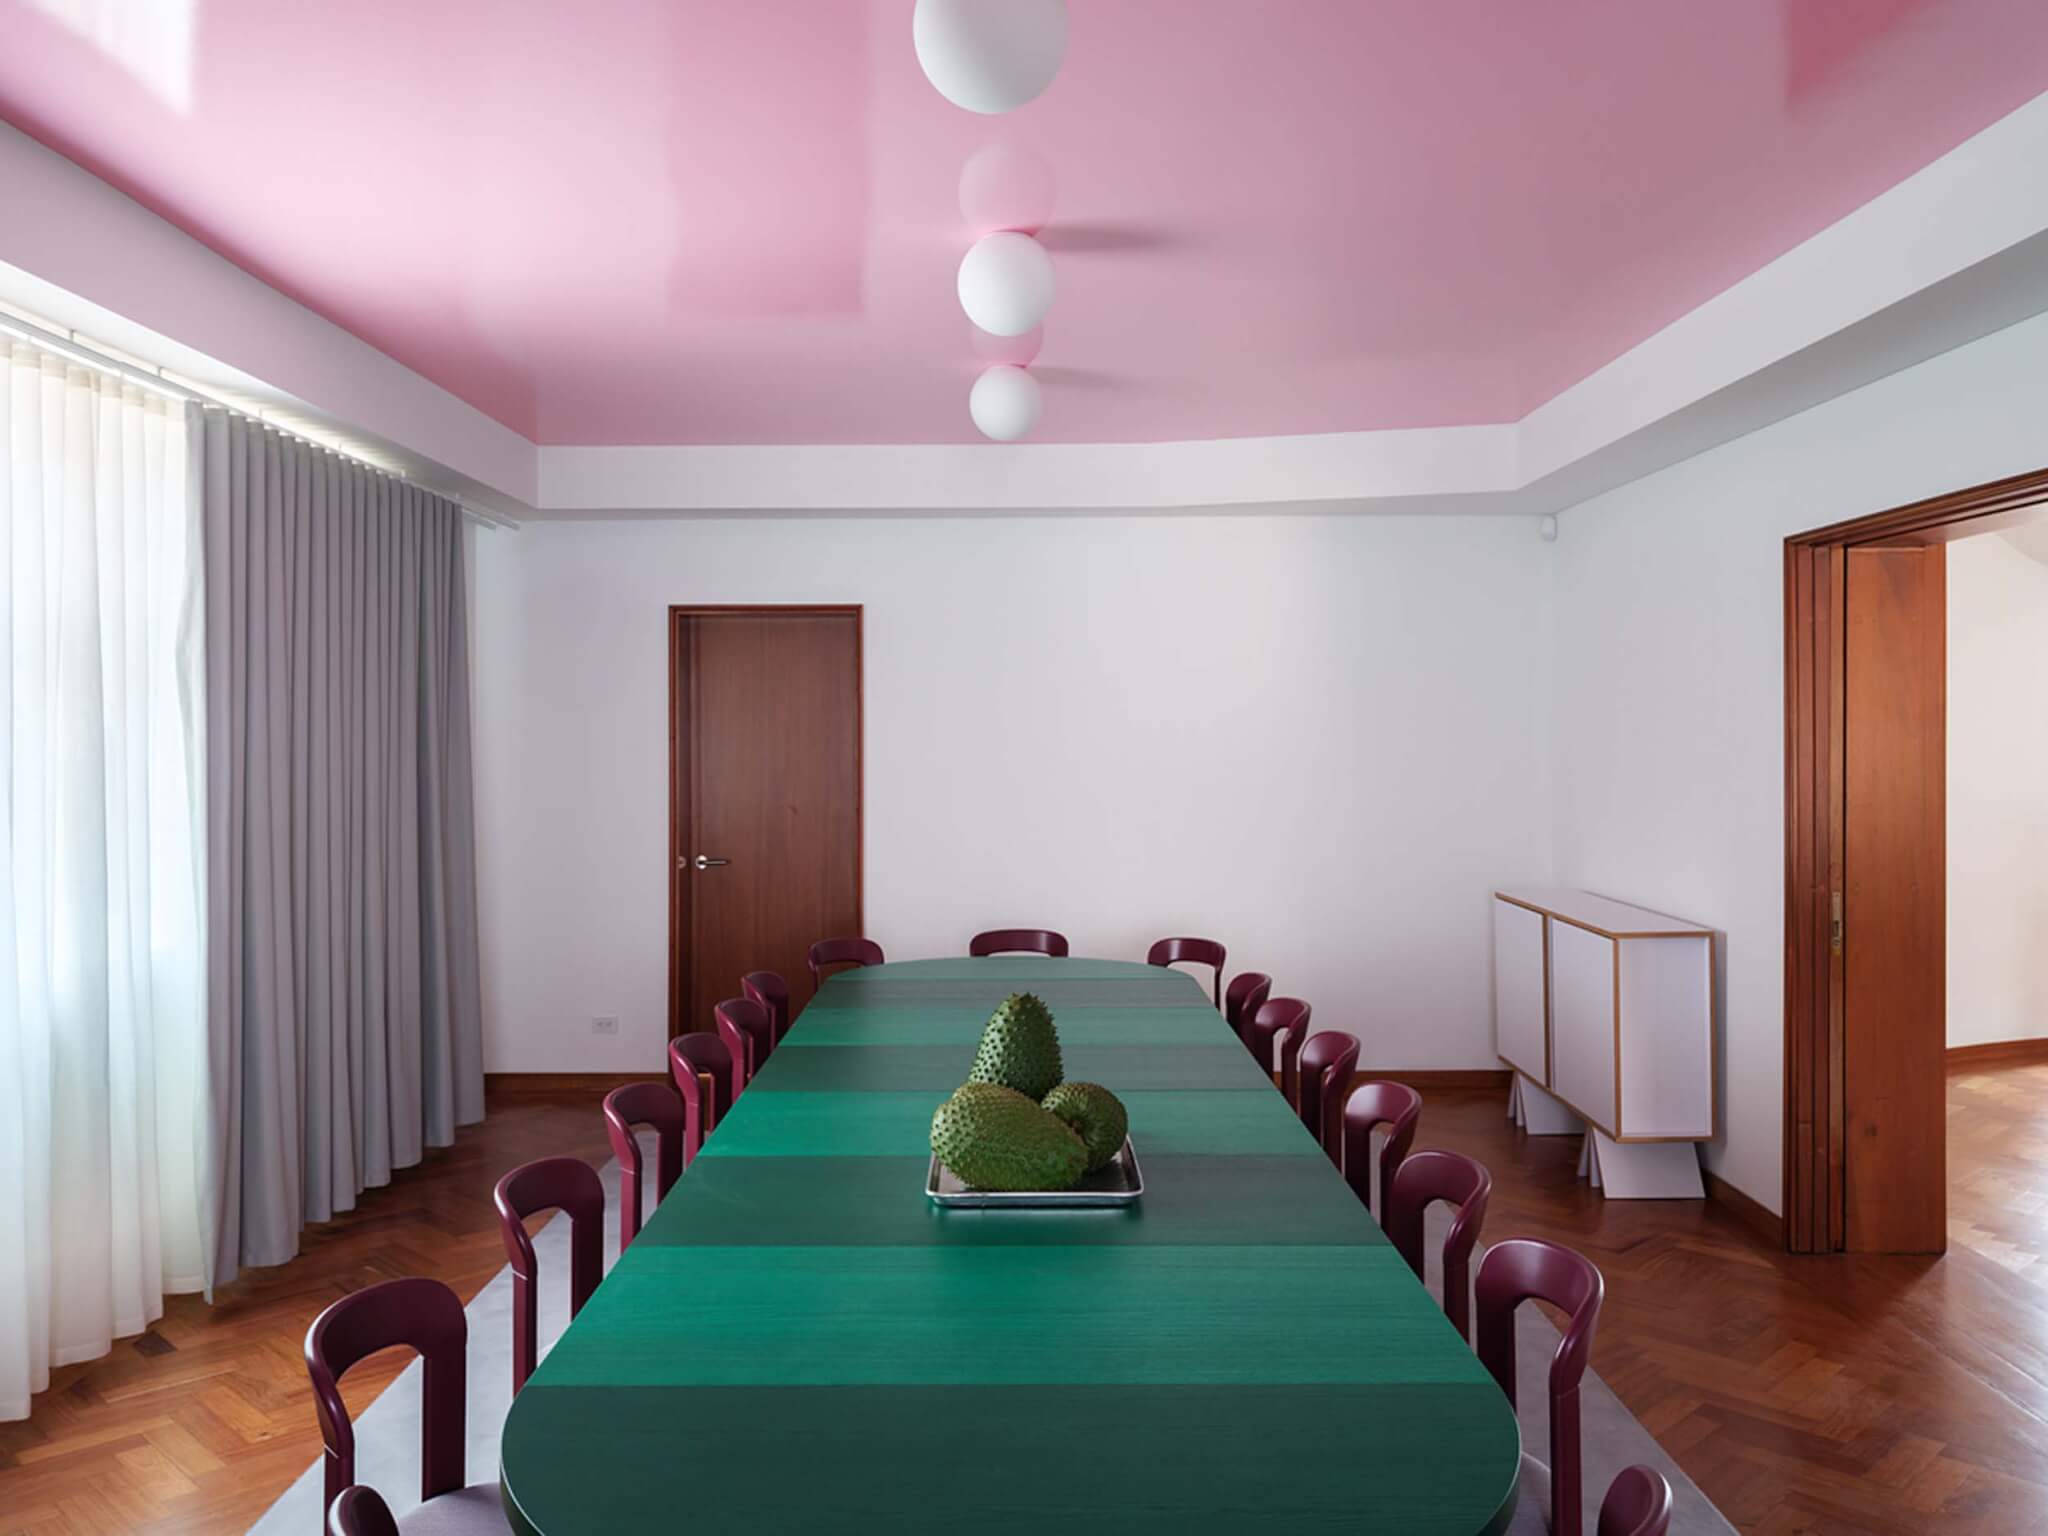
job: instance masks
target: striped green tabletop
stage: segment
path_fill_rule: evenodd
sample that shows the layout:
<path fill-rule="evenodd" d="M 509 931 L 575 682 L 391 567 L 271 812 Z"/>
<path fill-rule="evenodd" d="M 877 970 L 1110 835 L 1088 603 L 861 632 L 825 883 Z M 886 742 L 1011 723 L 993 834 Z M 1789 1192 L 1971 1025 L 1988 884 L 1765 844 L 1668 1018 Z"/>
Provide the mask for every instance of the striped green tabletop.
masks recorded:
<path fill-rule="evenodd" d="M 844 973 L 828 982 L 516 1400 L 502 1436 L 502 1486 L 515 1530 L 540 1536 L 637 1531 L 1188 1531 L 1316 1528 L 1470 1535 L 1501 1529 L 1512 1507 L 1520 1441 L 1510 1407 L 1189 976 L 1125 962 L 1008 957 L 899 963 Z M 1106 1211 L 941 1211 L 924 1194 L 930 1114 L 963 1078 L 989 1011 L 1015 990 L 1034 990 L 1054 1009 L 1069 1076 L 1106 1083 L 1125 1100 L 1148 1187 L 1137 1207 Z"/>

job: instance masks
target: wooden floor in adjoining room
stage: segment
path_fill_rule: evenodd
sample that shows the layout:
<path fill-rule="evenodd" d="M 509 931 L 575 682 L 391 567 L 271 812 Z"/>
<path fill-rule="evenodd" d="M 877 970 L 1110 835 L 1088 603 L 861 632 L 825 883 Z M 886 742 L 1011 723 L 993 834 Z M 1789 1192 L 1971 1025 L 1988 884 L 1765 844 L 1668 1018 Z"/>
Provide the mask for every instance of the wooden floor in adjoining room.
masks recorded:
<path fill-rule="evenodd" d="M 1968 1248 L 2015 1274 L 2048 1286 L 2048 1061 L 1953 1067 L 1948 1074 L 1949 1234 L 1952 1247 Z"/>
<path fill-rule="evenodd" d="M 1957 1218 L 1992 1239 L 1963 1239 L 1945 1259 L 1795 1258 L 1765 1247 L 1723 1207 L 1697 1202 L 1606 1202 L 1575 1179 L 1576 1139 L 1526 1137 L 1507 1124 L 1500 1093 L 1428 1090 L 1419 1145 L 1446 1145 L 1482 1158 L 1497 1177 L 1488 1237 L 1535 1234 L 1574 1244 L 1601 1265 L 1610 1286 L 1593 1365 L 1740 1529 L 1764 1533 L 2032 1533 L 2048 1527 L 2048 1265 L 2028 1279 L 2012 1255 L 2048 1245 L 2023 1219 L 2048 1179 L 2024 1166 L 2048 1128 L 2048 1067 L 2017 1088 L 2010 1068 L 1952 1078 L 1952 1168 Z M 594 1092 L 494 1093 L 489 1120 L 314 1234 L 296 1263 L 242 1280 L 215 1307 L 178 1297 L 159 1326 L 101 1361 L 61 1370 L 28 1423 L 0 1425 L 0 1533 L 242 1532 L 320 1451 L 300 1351 L 306 1325 L 327 1301 L 358 1285 L 404 1272 L 439 1275 L 468 1297 L 504 1262 L 488 1195 L 503 1168 L 557 1151 L 601 1161 L 607 1154 Z M 359 1410 L 403 1363 L 395 1356 L 372 1361 L 349 1378 L 347 1398 Z"/>

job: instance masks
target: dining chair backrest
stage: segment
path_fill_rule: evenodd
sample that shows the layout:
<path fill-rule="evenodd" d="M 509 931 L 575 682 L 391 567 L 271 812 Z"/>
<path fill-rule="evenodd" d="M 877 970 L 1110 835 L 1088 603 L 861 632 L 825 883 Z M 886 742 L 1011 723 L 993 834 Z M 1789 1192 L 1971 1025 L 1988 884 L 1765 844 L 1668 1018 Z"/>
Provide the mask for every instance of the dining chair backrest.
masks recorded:
<path fill-rule="evenodd" d="M 791 1022 L 789 987 L 780 974 L 772 971 L 753 971 L 740 978 L 744 997 L 763 1007 L 769 1014 L 773 1026 L 771 1048 L 787 1035 Z"/>
<path fill-rule="evenodd" d="M 1298 1059 L 1309 1029 L 1311 1008 L 1304 1000 L 1281 997 L 1268 999 L 1252 1014 L 1245 1028 L 1246 1041 L 1263 1070 L 1270 1075 L 1273 1070 L 1275 1041 L 1278 1041 L 1282 1093 L 1291 1106 L 1298 1103 Z"/>
<path fill-rule="evenodd" d="M 1472 1158 L 1450 1151 L 1424 1150 L 1404 1159 L 1384 1187 L 1382 1230 L 1419 1280 L 1426 1277 L 1425 1235 L 1427 1207 L 1441 1200 L 1454 1206 L 1454 1215 L 1443 1245 L 1443 1303 L 1445 1312 L 1462 1339 L 1470 1340 L 1470 1262 L 1486 1215 L 1492 1181 L 1488 1170 Z"/>
<path fill-rule="evenodd" d="M 1373 1080 L 1356 1086 L 1346 1101 L 1342 1113 L 1343 1172 L 1357 1197 L 1374 1215 L 1384 1221 L 1384 1201 L 1395 1174 L 1414 1141 L 1423 1102 L 1419 1093 L 1405 1084 Z M 1371 1141 L 1375 1129 L 1385 1131 L 1378 1161 L 1380 1204 L 1374 1205 Z"/>
<path fill-rule="evenodd" d="M 714 1006 L 714 1019 L 718 1034 L 732 1057 L 731 1101 L 735 1101 L 765 1063 L 772 1044 L 773 1023 L 766 1009 L 746 998 L 732 998 Z"/>
<path fill-rule="evenodd" d="M 1596 1536 L 1667 1536 L 1673 1515 L 1674 1492 L 1661 1473 L 1645 1465 L 1636 1465 L 1625 1469 L 1610 1484 L 1599 1514 Z"/>
<path fill-rule="evenodd" d="M 1339 1030 L 1322 1030 L 1310 1036 L 1302 1050 L 1299 1063 L 1300 1092 L 1297 1112 L 1305 1126 L 1337 1167 L 1342 1165 L 1342 1108 L 1355 1072 L 1361 1044 L 1355 1036 Z"/>
<path fill-rule="evenodd" d="M 684 1105 L 684 1130 L 682 1144 L 682 1164 L 687 1169 L 729 1105 L 735 1067 L 729 1048 L 717 1032 L 695 1032 L 672 1038 L 669 1048 L 670 1072 Z"/>
<path fill-rule="evenodd" d="M 493 1192 L 504 1246 L 513 1276 L 513 1390 L 516 1396 L 537 1363 L 538 1339 L 537 1257 L 523 1219 L 545 1210 L 561 1210 L 570 1220 L 570 1314 L 573 1319 L 594 1291 L 603 1274 L 602 1243 L 605 1193 L 599 1174 L 586 1163 L 572 1157 L 547 1157 L 524 1164 L 503 1175 Z"/>
<path fill-rule="evenodd" d="M 1212 999 L 1220 1008 L 1222 999 L 1222 979 L 1226 958 L 1225 946 L 1218 941 L 1196 937 L 1168 937 L 1157 941 L 1147 950 L 1147 964 L 1164 967 L 1183 962 L 1212 966 Z"/>
<path fill-rule="evenodd" d="M 1221 1007 L 1226 1021 L 1234 1032 L 1249 1046 L 1248 1027 L 1258 1008 L 1266 1002 L 1271 993 L 1272 979 L 1264 973 L 1244 972 L 1233 978 L 1227 986 Z"/>
<path fill-rule="evenodd" d="M 382 1350 L 402 1346 L 415 1350 L 421 1360 L 421 1502 L 463 1487 L 466 1434 L 466 1320 L 461 1301 L 447 1285 L 425 1277 L 408 1277 L 372 1284 L 332 1303 L 312 1322 L 303 1347 L 324 1445 L 323 1508 L 355 1482 L 355 1436 L 339 1387 L 340 1379 L 359 1361 Z"/>
<path fill-rule="evenodd" d="M 1513 1238 L 1491 1246 L 1480 1261 L 1476 1284 L 1476 1351 L 1483 1366 L 1493 1375 L 1512 1407 L 1516 1402 L 1515 1311 L 1526 1300 L 1542 1301 L 1566 1313 L 1567 1323 L 1551 1363 L 1548 1386 L 1550 1415 L 1551 1529 L 1556 1532 L 1580 1531 L 1583 1510 L 1580 1387 L 1588 1363 L 1605 1284 L 1595 1265 L 1569 1248 L 1540 1239 Z"/>
<path fill-rule="evenodd" d="M 329 1512 L 327 1527 L 328 1536 L 399 1536 L 399 1529 L 387 1505 L 373 1489 L 362 1485 L 354 1485 L 343 1490 L 335 1500 Z"/>
<path fill-rule="evenodd" d="M 665 1083 L 650 1081 L 624 1085 L 607 1093 L 602 1106 L 608 1138 L 621 1169 L 621 1200 L 619 1224 L 619 1245 L 622 1253 L 640 1230 L 643 1220 L 643 1161 L 635 1127 L 645 1124 L 656 1132 L 656 1201 L 666 1197 L 682 1170 L 686 1112 L 676 1090 Z"/>
<path fill-rule="evenodd" d="M 813 994 L 821 986 L 827 969 L 843 966 L 851 968 L 885 964 L 882 947 L 867 938 L 847 937 L 820 940 L 813 943 L 808 952 L 807 962 L 813 986 Z"/>
<path fill-rule="evenodd" d="M 969 957 L 978 958 L 1011 953 L 1034 953 L 1054 957 L 1068 957 L 1069 945 L 1065 936 L 1050 930 L 1016 928 L 985 931 L 975 935 L 969 942 Z"/>

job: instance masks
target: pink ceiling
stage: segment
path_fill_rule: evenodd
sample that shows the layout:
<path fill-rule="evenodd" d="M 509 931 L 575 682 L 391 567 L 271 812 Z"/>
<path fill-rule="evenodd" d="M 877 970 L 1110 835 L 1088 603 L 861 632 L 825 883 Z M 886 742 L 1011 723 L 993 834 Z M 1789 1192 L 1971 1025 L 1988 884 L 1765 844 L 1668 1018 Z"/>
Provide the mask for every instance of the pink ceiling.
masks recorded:
<path fill-rule="evenodd" d="M 1512 420 L 2048 87 L 2048 4 L 2008 0 L 1074 0 L 1066 67 L 1042 99 L 1003 119 L 953 109 L 922 79 L 910 43 L 911 0 L 586 0 L 574 6 L 401 1 L 157 0 L 154 40 L 108 33 L 131 8 L 100 0 L 0 0 L 0 113 L 260 276 L 519 431 L 546 443 L 972 442 L 964 401 L 978 362 L 952 283 L 970 234 L 957 207 L 960 168 L 983 145 L 1010 140 L 1043 159 L 1058 188 L 1047 233 L 1061 285 L 1037 364 L 1048 404 L 1035 440 L 1154 440 Z M 177 45 L 179 12 L 192 15 L 190 56 Z"/>

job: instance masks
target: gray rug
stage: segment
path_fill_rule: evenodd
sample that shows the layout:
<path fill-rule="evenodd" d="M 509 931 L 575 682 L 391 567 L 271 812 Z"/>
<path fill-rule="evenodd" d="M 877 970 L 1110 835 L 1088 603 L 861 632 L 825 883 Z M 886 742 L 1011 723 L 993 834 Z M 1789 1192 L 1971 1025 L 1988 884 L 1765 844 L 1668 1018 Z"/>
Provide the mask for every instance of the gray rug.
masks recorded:
<path fill-rule="evenodd" d="M 1630 1465 L 1644 1464 L 1661 1472 L 1674 1488 L 1674 1516 L 1669 1530 L 1677 1536 L 1735 1536 L 1733 1527 L 1595 1372 L 1588 1370 L 1580 1387 L 1585 1531 L 1593 1532 L 1600 1501 L 1615 1476 Z M 1547 1459 L 1549 1441 L 1547 1384 L 1550 1363 L 1562 1339 L 1558 1330 L 1534 1304 L 1524 1304 L 1516 1318 L 1518 1418 L 1525 1452 Z M 1426 1283 L 1431 1294 L 1442 1301 L 1441 1246 L 1452 1216 L 1448 1209 L 1438 1204 L 1426 1218 Z"/>
<path fill-rule="evenodd" d="M 1639 1462 L 1660 1470 L 1674 1487 L 1677 1502 L 1671 1530 L 1681 1536 L 1732 1536 L 1733 1528 L 1595 1373 L 1589 1372 L 1582 1387 L 1584 1485 L 1587 1491 L 1586 1526 L 1591 1532 L 1601 1495 L 1619 1470 Z M 511 1403 L 511 1275 L 505 1268 L 469 1302 L 467 1478 L 472 1483 L 496 1480 L 499 1466 L 499 1436 Z M 359 1479 L 379 1489 L 397 1516 L 417 1506 L 420 1367 L 415 1360 L 355 1422 Z M 1517 1324 L 1519 1416 L 1525 1448 L 1542 1456 L 1548 1447 L 1546 1376 L 1560 1334 L 1534 1306 L 1523 1308 Z M 539 1334 L 543 1354 L 567 1327 L 568 1226 L 559 1217 L 545 1225 L 534 1239 L 540 1269 Z M 322 1471 L 317 1460 L 252 1528 L 250 1536 L 317 1536 L 321 1531 Z M 605 1251 L 608 1268 L 617 1253 L 618 1166 L 613 1161 L 602 1170 L 607 1193 Z M 1449 1214 L 1440 1207 L 1432 1213 L 1428 1248 L 1438 1254 Z M 1433 1256 L 1428 1279 L 1431 1293 L 1441 1298 L 1441 1275 Z"/>
<path fill-rule="evenodd" d="M 512 1401 L 511 1370 L 512 1275 L 505 1267 L 468 1303 L 467 1428 L 466 1476 L 470 1483 L 495 1482 L 499 1469 L 499 1438 Z M 415 1359 L 355 1421 L 358 1480 L 377 1489 L 397 1517 L 418 1506 L 420 1439 L 420 1363 Z M 539 1270 L 538 1331 L 541 1353 L 551 1348 L 568 1324 L 569 1225 L 560 1216 L 547 1222 L 533 1238 Z M 250 1529 L 251 1536 L 322 1536 L 323 1464 L 317 1459 Z M 606 1192 L 604 1252 L 607 1271 L 616 1258 L 619 1166 L 614 1160 L 601 1170 Z M 653 1167 L 654 1149 L 650 1137 L 643 1152 L 644 1166 Z"/>

